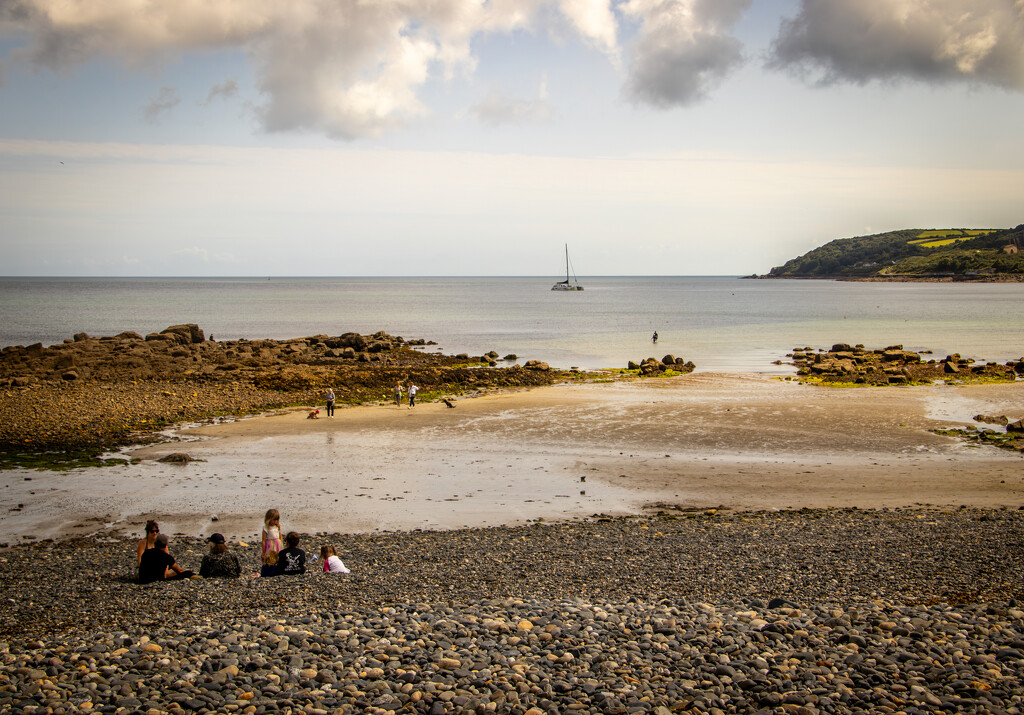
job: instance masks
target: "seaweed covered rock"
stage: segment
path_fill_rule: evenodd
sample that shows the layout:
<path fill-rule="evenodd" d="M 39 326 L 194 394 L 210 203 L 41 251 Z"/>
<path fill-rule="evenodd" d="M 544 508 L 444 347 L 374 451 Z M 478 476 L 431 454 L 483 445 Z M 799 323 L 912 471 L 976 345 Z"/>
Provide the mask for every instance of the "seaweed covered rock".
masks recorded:
<path fill-rule="evenodd" d="M 28 451 L 102 448 L 135 441 L 170 424 L 228 414 L 244 415 L 288 405 L 317 403 L 326 387 L 333 387 L 339 404 L 355 404 L 389 399 L 395 382 L 413 380 L 422 388 L 425 402 L 431 393 L 454 395 L 483 389 L 547 385 L 568 375 L 534 360 L 529 366 L 488 367 L 494 360 L 425 353 L 409 346 L 434 344 L 422 339 L 410 342 L 382 331 L 367 336 L 351 332 L 332 337 L 324 334 L 284 340 L 252 339 L 212 341 L 197 324 L 180 324 L 146 336 L 130 331 L 97 338 L 82 332 L 58 345 L 9 346 L 0 351 L 0 396 L 0 451 Z"/>
<path fill-rule="evenodd" d="M 837 343 L 828 350 L 815 350 L 809 347 L 796 348 L 789 354 L 797 368 L 797 374 L 822 382 L 829 382 L 880 385 L 919 384 L 952 378 L 967 380 L 986 380 L 1009 381 L 1016 379 L 1016 362 L 1001 365 L 993 362 L 980 363 L 957 354 L 948 355 L 941 360 L 930 359 L 925 361 L 920 353 L 906 350 L 900 345 L 891 345 L 884 348 L 868 349 L 863 346 Z"/>

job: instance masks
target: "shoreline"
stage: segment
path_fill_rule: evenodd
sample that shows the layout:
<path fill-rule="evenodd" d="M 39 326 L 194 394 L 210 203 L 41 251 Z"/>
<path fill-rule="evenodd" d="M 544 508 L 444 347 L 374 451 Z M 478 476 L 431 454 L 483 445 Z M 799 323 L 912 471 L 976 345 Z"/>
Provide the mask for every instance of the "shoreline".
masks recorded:
<path fill-rule="evenodd" d="M 452 410 L 437 402 L 399 410 L 391 406 L 340 407 L 334 419 L 306 420 L 303 411 L 291 411 L 174 431 L 173 441 L 127 450 L 140 464 L 62 472 L 17 471 L 0 494 L 0 543 L 110 533 L 135 534 L 147 518 L 155 518 L 176 534 L 200 537 L 218 531 L 232 538 L 258 537 L 262 512 L 273 506 L 281 511 L 285 528 L 308 532 L 360 533 L 468 528 L 578 519 L 600 513 L 619 515 L 663 512 L 788 510 L 804 508 L 1024 507 L 1021 455 L 934 434 L 927 430 L 970 423 L 975 413 L 1018 415 L 1024 400 L 1024 382 L 985 385 L 840 389 L 811 386 L 755 375 L 697 373 L 663 380 L 563 385 L 459 399 Z M 198 459 L 182 466 L 154 461 L 173 452 L 185 452 Z"/>

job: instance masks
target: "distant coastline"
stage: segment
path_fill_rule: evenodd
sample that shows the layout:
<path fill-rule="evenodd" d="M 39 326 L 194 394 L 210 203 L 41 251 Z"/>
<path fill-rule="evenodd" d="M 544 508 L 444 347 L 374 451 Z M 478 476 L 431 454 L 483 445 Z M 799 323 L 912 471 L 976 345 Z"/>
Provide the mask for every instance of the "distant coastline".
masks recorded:
<path fill-rule="evenodd" d="M 1024 278 L 1024 224 L 1008 229 L 901 229 L 875 235 L 836 239 L 771 269 L 763 278 L 810 278 L 857 281 L 892 282 L 1021 282 Z"/>
<path fill-rule="evenodd" d="M 922 275 L 848 276 L 841 275 L 825 276 L 759 275 L 742 276 L 743 279 L 800 280 L 818 280 L 848 282 L 883 282 L 887 283 L 898 282 L 937 283 L 969 282 L 978 283 L 1017 283 L 1024 282 L 1024 275 L 1012 274 L 984 275 L 938 275 L 926 276 Z"/>

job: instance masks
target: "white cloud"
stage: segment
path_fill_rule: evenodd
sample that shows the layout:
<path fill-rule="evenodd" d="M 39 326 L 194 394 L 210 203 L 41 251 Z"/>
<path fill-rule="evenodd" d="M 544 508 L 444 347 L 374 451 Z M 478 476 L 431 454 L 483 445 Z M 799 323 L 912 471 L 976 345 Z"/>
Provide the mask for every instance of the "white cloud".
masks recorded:
<path fill-rule="evenodd" d="M 635 100 L 661 107 L 687 106 L 701 100 L 743 61 L 741 42 L 726 33 L 749 6 L 752 0 L 629 0 L 620 6 L 625 16 L 640 20 L 640 29 L 632 44 L 627 91 Z"/>
<path fill-rule="evenodd" d="M 158 120 L 160 116 L 177 106 L 181 101 L 176 89 L 166 86 L 161 88 L 159 95 L 155 98 L 143 109 L 143 113 L 146 120 L 150 122 L 154 122 Z"/>
<path fill-rule="evenodd" d="M 250 58 L 255 86 L 262 95 L 256 111 L 267 131 L 312 131 L 344 139 L 377 135 L 404 125 L 428 113 L 418 94 L 430 77 L 441 76 L 448 80 L 477 69 L 474 47 L 489 34 L 540 30 L 544 24 L 564 18 L 575 33 L 619 66 L 623 59 L 618 37 L 620 18 L 640 25 L 627 60 L 627 92 L 638 101 L 662 107 L 684 106 L 703 97 L 741 60 L 740 44 L 726 32 L 752 0 L 389 0 L 359 2 L 327 0 L 184 0 L 156 2 L 149 0 L 105 0 L 85 3 L 62 0 L 4 0 L 0 5 L 0 31 L 22 43 L 9 58 L 62 72 L 99 57 L 112 58 L 130 67 L 171 62 L 190 52 L 242 52 Z M 231 95 L 237 88 L 228 82 L 213 88 L 206 101 Z M 169 97 L 160 97 L 146 113 L 151 119 L 170 108 Z M 542 107 L 512 109 L 530 115 Z"/>
<path fill-rule="evenodd" d="M 798 15 L 784 21 L 772 51 L 771 66 L 790 68 L 823 84 L 844 81 L 863 83 L 873 80 L 911 79 L 931 82 L 970 81 L 1024 91 L 1024 2 L 1019 0 L 813 0 L 803 0 Z"/>
<path fill-rule="evenodd" d="M 205 101 L 206 105 L 212 102 L 216 99 L 230 99 L 236 96 L 239 92 L 238 84 L 235 80 L 231 79 L 221 83 L 214 85 L 210 90 Z"/>
<path fill-rule="evenodd" d="M 111 0 L 69 3 L 62 0 L 9 0 L 0 7 L 0 28 L 28 39 L 28 45 L 12 54 L 35 65 L 59 71 L 100 56 L 112 57 L 130 65 L 150 63 L 201 50 L 240 50 L 248 53 L 256 71 L 256 83 L 264 98 L 260 114 L 270 131 L 312 130 L 343 138 L 372 135 L 426 113 L 415 92 L 438 67 L 449 77 L 459 66 L 474 67 L 470 41 L 481 32 L 513 30 L 531 20 L 536 2 L 500 1 L 486 4 L 469 0 L 376 0 L 372 2 L 339 2 L 335 0 L 296 0 L 286 3 L 275 0 L 183 0 L 155 3 L 144 0 Z M 158 113 L 166 108 L 159 102 L 152 108 Z"/>
<path fill-rule="evenodd" d="M 209 250 L 197 246 L 193 246 L 173 251 L 171 255 L 183 257 L 206 263 L 210 261 Z"/>
<path fill-rule="evenodd" d="M 571 22 L 576 30 L 584 37 L 588 39 L 601 50 L 614 58 L 618 57 L 619 51 L 617 38 L 618 26 L 614 13 L 610 4 L 607 0 L 561 0 L 560 5 L 561 11 Z"/>
<path fill-rule="evenodd" d="M 470 109 L 470 113 L 483 123 L 493 126 L 508 124 L 524 124 L 547 121 L 551 118 L 553 111 L 548 101 L 546 78 L 541 81 L 537 97 L 533 99 L 516 99 L 508 97 L 497 91 L 493 90 L 479 103 Z"/>

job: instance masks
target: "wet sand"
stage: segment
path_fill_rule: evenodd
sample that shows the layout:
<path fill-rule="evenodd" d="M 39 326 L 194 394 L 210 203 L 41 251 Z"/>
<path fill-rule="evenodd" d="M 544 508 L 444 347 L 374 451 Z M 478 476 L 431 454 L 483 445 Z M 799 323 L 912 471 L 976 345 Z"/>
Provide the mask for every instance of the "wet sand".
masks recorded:
<path fill-rule="evenodd" d="M 180 430 L 171 442 L 130 451 L 144 461 L 136 465 L 68 472 L 7 472 L 0 494 L 0 542 L 114 531 L 136 532 L 147 518 L 158 518 L 166 531 L 198 537 L 217 530 L 233 538 L 256 538 L 266 508 L 280 509 L 284 528 L 308 532 L 359 532 L 488 526 L 584 516 L 712 508 L 747 510 L 840 506 L 871 508 L 924 505 L 995 507 L 1024 505 L 1024 472 L 1020 455 L 932 434 L 928 429 L 972 423 L 974 413 L 1024 417 L 1024 384 L 844 389 L 804 386 L 763 376 L 700 373 L 677 378 L 559 386 L 459 400 L 455 410 L 434 403 L 399 409 L 392 405 L 339 409 L 333 419 L 307 420 L 300 411 Z M 202 461 L 181 465 L 157 463 L 154 459 L 181 450 Z"/>

